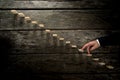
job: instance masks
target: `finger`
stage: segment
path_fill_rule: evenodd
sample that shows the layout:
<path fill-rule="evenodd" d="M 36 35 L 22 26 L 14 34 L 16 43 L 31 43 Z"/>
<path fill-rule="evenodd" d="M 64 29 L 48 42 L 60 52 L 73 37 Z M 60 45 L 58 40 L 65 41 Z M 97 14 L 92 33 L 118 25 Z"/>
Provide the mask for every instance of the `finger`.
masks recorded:
<path fill-rule="evenodd" d="M 90 46 L 88 46 L 87 49 L 88 54 L 90 54 Z"/>
<path fill-rule="evenodd" d="M 81 49 L 83 50 L 87 48 L 88 46 L 88 44 L 85 44 Z"/>
<path fill-rule="evenodd" d="M 90 50 L 91 51 L 95 50 L 97 48 L 95 47 L 91 47 Z"/>

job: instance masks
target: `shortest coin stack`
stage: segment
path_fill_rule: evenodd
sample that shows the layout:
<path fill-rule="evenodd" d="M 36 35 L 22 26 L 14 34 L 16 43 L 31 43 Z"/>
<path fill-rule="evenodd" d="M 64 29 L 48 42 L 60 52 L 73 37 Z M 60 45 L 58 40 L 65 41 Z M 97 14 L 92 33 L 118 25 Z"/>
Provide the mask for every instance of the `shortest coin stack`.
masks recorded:
<path fill-rule="evenodd" d="M 99 61 L 99 58 L 94 58 L 91 60 L 95 61 Z"/>

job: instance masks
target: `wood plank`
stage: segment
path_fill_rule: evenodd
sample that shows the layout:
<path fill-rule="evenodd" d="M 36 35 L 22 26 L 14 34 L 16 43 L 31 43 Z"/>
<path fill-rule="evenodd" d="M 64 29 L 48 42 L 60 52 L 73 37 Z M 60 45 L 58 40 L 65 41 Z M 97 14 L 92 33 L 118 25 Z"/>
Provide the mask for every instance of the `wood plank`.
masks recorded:
<path fill-rule="evenodd" d="M 96 12 L 97 11 L 89 12 L 89 11 L 87 12 L 79 10 L 75 11 L 71 10 L 65 10 L 67 11 L 61 10 L 56 10 L 58 11 L 50 10 L 51 11 L 47 10 L 18 10 L 19 13 L 21 13 L 25 14 L 26 18 L 27 16 L 29 17 L 33 20 L 31 21 L 37 21 L 39 25 L 40 23 L 41 25 L 41 23 L 45 25 L 45 28 L 50 29 L 65 29 L 63 30 L 68 29 L 68 30 L 71 29 L 76 29 L 76 30 L 80 29 L 89 30 L 87 29 L 92 30 L 117 30 L 119 29 L 118 26 L 114 26 L 110 25 L 115 23 L 113 22 L 114 23 L 110 23 L 102 19 L 105 15 L 108 16 L 106 12 L 101 12 L 103 11 L 99 12 L 100 11 Z M 15 26 L 12 25 L 13 21 L 12 19 L 13 19 L 12 13 L 8 10 L 9 11 L 3 10 L 0 12 L 1 16 L 1 21 L 0 26 L 1 24 L 0 28 L 1 30 L 4 29 L 33 29 L 35 28 L 33 27 L 29 27 L 32 26 L 31 22 L 29 26 L 28 25 L 26 22 L 24 25 L 19 25 L 17 22 Z M 39 27 L 36 27 L 35 29 L 39 29 Z"/>
<path fill-rule="evenodd" d="M 5 9 L 6 8 L 24 8 L 22 9 L 27 8 L 106 8 L 104 7 L 105 5 L 107 9 L 108 7 L 109 9 L 108 3 L 110 3 L 110 1 L 108 0 L 105 1 L 107 2 L 98 1 L 90 0 L 92 1 L 85 0 L 87 1 L 79 0 L 81 1 L 76 0 L 78 1 L 68 1 L 64 0 L 60 1 L 42 1 L 44 0 L 40 1 L 31 1 L 25 0 L 27 1 L 10 1 L 4 2 L 6 1 L 1 1 L 0 6 L 0 7 Z"/>
<path fill-rule="evenodd" d="M 28 27 L 28 25 L 20 26 L 21 25 L 15 26 L 12 25 L 12 16 L 9 12 L 10 9 L 22 9 L 18 11 L 20 12 L 24 12 L 26 16 L 31 16 L 32 20 L 36 20 L 40 23 L 44 23 L 45 24 L 45 28 L 48 29 L 52 30 L 52 34 L 58 34 L 59 37 L 64 37 L 66 42 L 66 40 L 68 40 L 80 47 L 87 42 L 101 36 L 103 36 L 115 31 L 119 31 L 118 24 L 114 23 L 116 26 L 111 27 L 111 23 L 109 23 L 102 19 L 105 19 L 111 15 L 107 15 L 112 12 L 110 10 L 110 12 L 102 10 L 101 9 L 111 9 L 111 4 L 113 5 L 114 3 L 109 4 L 110 0 L 101 1 L 97 0 L 76 0 L 72 1 L 68 0 L 38 0 L 40 1 L 32 0 L 14 0 L 14 2 L 9 0 L 4 1 L 0 0 L 0 9 L 4 9 L 0 11 L 0 46 L 1 56 L 0 60 L 2 72 L 1 76 L 5 79 L 9 77 L 9 79 L 16 80 L 36 80 L 40 79 L 45 80 L 93 80 L 101 79 L 113 80 L 119 80 L 120 76 L 119 59 L 119 46 L 112 46 L 104 47 L 100 48 L 93 52 L 93 58 L 96 57 L 101 59 L 99 60 L 104 62 L 108 65 L 110 65 L 115 66 L 113 70 L 108 69 L 104 66 L 100 66 L 95 64 L 97 63 L 90 60 L 92 59 L 85 58 L 80 52 L 78 55 L 78 52 L 74 50 L 71 51 L 73 52 L 69 52 L 60 47 L 55 48 L 55 47 L 48 46 L 48 44 L 44 35 L 40 28 Z M 100 10 L 96 10 L 96 9 L 100 9 Z M 112 19 L 113 21 L 113 18 L 109 18 Z M 110 16 L 113 17 L 115 16 Z M 47 44 L 47 49 L 46 47 Z"/>
<path fill-rule="evenodd" d="M 86 58 L 79 54 L 80 56 L 78 57 L 77 58 L 75 54 L 41 54 L 31 54 L 21 55 L 23 54 L 17 55 L 9 55 L 8 58 L 6 57 L 8 61 L 7 69 L 5 69 L 5 72 L 8 73 L 4 75 L 7 76 L 11 76 L 8 78 L 17 78 L 17 80 L 20 76 L 20 79 L 23 78 L 25 79 L 27 74 L 28 75 L 30 76 L 26 78 L 28 79 L 29 77 L 30 79 L 34 77 L 35 80 L 35 78 L 40 79 L 56 79 L 60 77 L 66 80 L 67 79 L 81 79 L 85 80 L 89 77 L 85 77 L 87 76 L 91 77 L 87 80 L 92 79 L 93 80 L 93 76 L 95 80 L 96 79 L 101 79 L 102 76 L 102 79 L 112 79 L 114 78 L 116 80 L 119 78 L 119 71 L 120 73 L 119 65 L 120 67 L 119 62 L 115 62 L 116 60 L 116 56 L 112 52 L 110 56 L 110 54 L 103 54 L 101 57 L 101 54 L 98 54 L 93 57 L 99 57 L 108 64 L 109 63 L 115 67 L 113 70 L 108 69 L 104 66 L 100 66 L 95 64 L 97 63 L 89 60 L 91 59 Z M 107 76 L 110 75 L 111 75 L 111 77 Z M 56 76 L 58 77 L 53 77 Z M 111 57 L 113 58 L 110 58 Z M 87 63 L 88 62 L 90 63 Z"/>
<path fill-rule="evenodd" d="M 49 39 L 46 36 L 46 32 L 44 31 L 39 30 L 37 31 L 34 30 L 30 31 L 15 31 L 17 30 L 13 31 L 13 30 L 11 31 L 8 30 L 4 31 L 0 31 L 0 37 L 2 41 L 3 39 L 4 43 L 1 42 L 1 43 L 4 47 L 5 45 L 8 46 L 7 43 L 12 46 L 14 47 L 11 47 L 12 52 L 17 54 L 19 53 L 56 53 L 60 51 L 63 51 L 63 53 L 65 53 L 67 53 L 68 50 L 64 51 L 63 47 L 60 47 L 59 40 L 58 42 L 57 40 L 58 44 L 56 47 L 52 45 L 55 43 L 53 43 L 53 39 L 52 34 L 56 34 L 58 35 L 57 39 L 62 38 L 64 38 L 64 44 L 65 46 L 65 41 L 70 41 L 71 43 L 71 45 L 77 45 L 78 48 L 80 48 L 86 43 L 97 38 L 97 37 L 101 37 L 113 32 L 116 32 L 114 31 L 109 31 L 107 34 L 107 31 L 101 30 L 102 31 L 96 30 L 52 30 L 50 34 L 51 35 Z M 101 47 L 93 52 L 94 53 L 101 53 L 118 52 L 119 50 L 119 46 L 107 46 L 105 47 Z M 53 51 L 54 48 L 54 52 Z"/>
<path fill-rule="evenodd" d="M 74 54 L 45 54 L 30 54 L 26 55 L 9 55 L 8 59 L 9 61 L 8 60 L 8 65 L 9 69 L 17 71 L 25 68 L 28 69 L 33 70 L 33 72 L 38 73 L 77 73 L 75 74 L 80 73 L 84 73 L 82 74 L 89 73 L 110 73 L 110 74 L 114 73 L 118 73 L 120 72 L 119 70 L 119 66 L 120 66 L 116 59 L 115 58 L 111 59 L 110 58 L 104 59 L 105 56 L 110 57 L 108 56 L 112 56 L 108 54 L 104 55 L 101 56 L 103 57 L 99 58 L 103 60 L 102 61 L 106 63 L 107 66 L 108 64 L 114 66 L 114 69 L 107 69 L 106 66 L 102 66 L 98 64 L 99 62 L 100 61 L 96 62 L 95 62 L 90 59 L 84 55 L 80 54 L 82 55 L 77 56 Z M 112 62 L 113 60 L 113 64 Z"/>
<path fill-rule="evenodd" d="M 113 76 L 111 77 L 107 74 L 73 74 L 69 75 L 63 75 L 63 77 L 64 79 L 62 80 L 66 79 L 65 80 L 67 79 L 72 80 L 91 80 L 104 79 L 106 80 L 107 79 L 111 80 L 116 79 L 114 80 L 119 80 L 119 76 L 120 74 L 114 74 L 110 75 Z M 114 76 L 111 75 L 117 75 L 113 77 Z"/>

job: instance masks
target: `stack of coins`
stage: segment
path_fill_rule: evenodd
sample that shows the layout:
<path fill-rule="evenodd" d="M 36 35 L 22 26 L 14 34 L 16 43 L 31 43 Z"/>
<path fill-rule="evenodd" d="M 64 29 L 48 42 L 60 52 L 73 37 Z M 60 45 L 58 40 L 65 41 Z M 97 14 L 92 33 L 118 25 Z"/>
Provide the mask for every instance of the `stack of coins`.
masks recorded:
<path fill-rule="evenodd" d="M 18 13 L 18 21 L 19 25 L 23 25 L 24 23 L 25 15 L 22 13 Z"/>
<path fill-rule="evenodd" d="M 25 17 L 25 20 L 27 23 L 31 23 L 31 18 L 29 17 Z"/>
<path fill-rule="evenodd" d="M 13 23 L 12 21 L 14 27 L 16 24 L 17 26 L 17 20 L 18 12 L 15 10 L 11 10 L 11 12 L 13 15 L 13 21 L 12 19 Z"/>
<path fill-rule="evenodd" d="M 70 48 L 71 44 L 71 42 L 70 41 L 66 41 L 65 44 L 67 48 Z"/>
<path fill-rule="evenodd" d="M 40 29 L 42 29 L 43 30 L 45 26 L 43 25 L 45 24 L 39 24 Z"/>
<path fill-rule="evenodd" d="M 66 53 L 70 53 L 71 43 L 70 41 L 66 41 L 65 44 L 65 49 Z"/>
<path fill-rule="evenodd" d="M 53 36 L 53 46 L 56 47 L 58 46 L 58 35 L 56 34 L 51 35 Z"/>
<path fill-rule="evenodd" d="M 46 47 L 52 46 L 51 45 L 51 30 L 47 30 L 49 29 L 45 30 L 45 32 L 46 36 L 45 34 L 46 38 L 45 37 L 46 40 Z"/>
<path fill-rule="evenodd" d="M 60 47 L 64 47 L 64 38 L 59 38 L 59 45 Z"/>
<path fill-rule="evenodd" d="M 45 30 L 46 34 L 46 38 L 49 42 L 49 40 L 51 36 L 51 31 L 49 30 Z"/>
<path fill-rule="evenodd" d="M 30 22 L 32 23 L 32 27 L 35 28 L 39 27 L 38 26 L 38 22 L 36 21 L 34 21 Z"/>

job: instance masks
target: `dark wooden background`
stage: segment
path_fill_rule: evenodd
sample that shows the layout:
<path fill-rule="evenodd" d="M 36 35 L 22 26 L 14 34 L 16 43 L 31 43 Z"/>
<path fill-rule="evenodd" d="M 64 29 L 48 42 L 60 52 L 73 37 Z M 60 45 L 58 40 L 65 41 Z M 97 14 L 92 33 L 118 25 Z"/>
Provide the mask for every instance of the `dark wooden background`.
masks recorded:
<path fill-rule="evenodd" d="M 90 63 L 86 63 L 87 60 L 88 62 L 88 57 L 84 57 L 84 60 L 82 54 L 75 51 L 69 52 L 60 47 L 55 48 L 52 46 L 53 47 L 48 47 L 47 41 L 45 37 L 45 33 L 38 27 L 31 27 L 26 25 L 28 24 L 21 25 L 17 24 L 16 26 L 13 26 L 12 23 L 13 16 L 10 11 L 14 9 L 25 14 L 25 16 L 29 16 L 33 21 L 38 21 L 38 23 L 40 23 L 44 24 L 46 29 L 49 29 L 54 33 L 58 34 L 59 37 L 64 37 L 66 42 L 68 39 L 72 44 L 77 45 L 79 49 L 80 48 L 87 42 L 99 37 L 119 31 L 119 4 L 114 0 L 72 0 L 18 0 L 0 0 L 0 50 L 1 74 L 1 79 L 3 76 L 3 80 L 7 78 L 15 80 L 69 80 L 102 80 L 100 79 L 107 80 L 119 80 L 120 73 L 119 62 L 119 46 L 111 46 L 101 47 L 98 49 L 92 52 L 93 56 L 93 58 L 96 57 L 100 58 L 100 60 L 115 67 L 113 70 L 108 69 L 104 66 L 97 65 L 97 64 L 90 59 Z M 40 35 L 43 33 L 43 36 Z"/>

